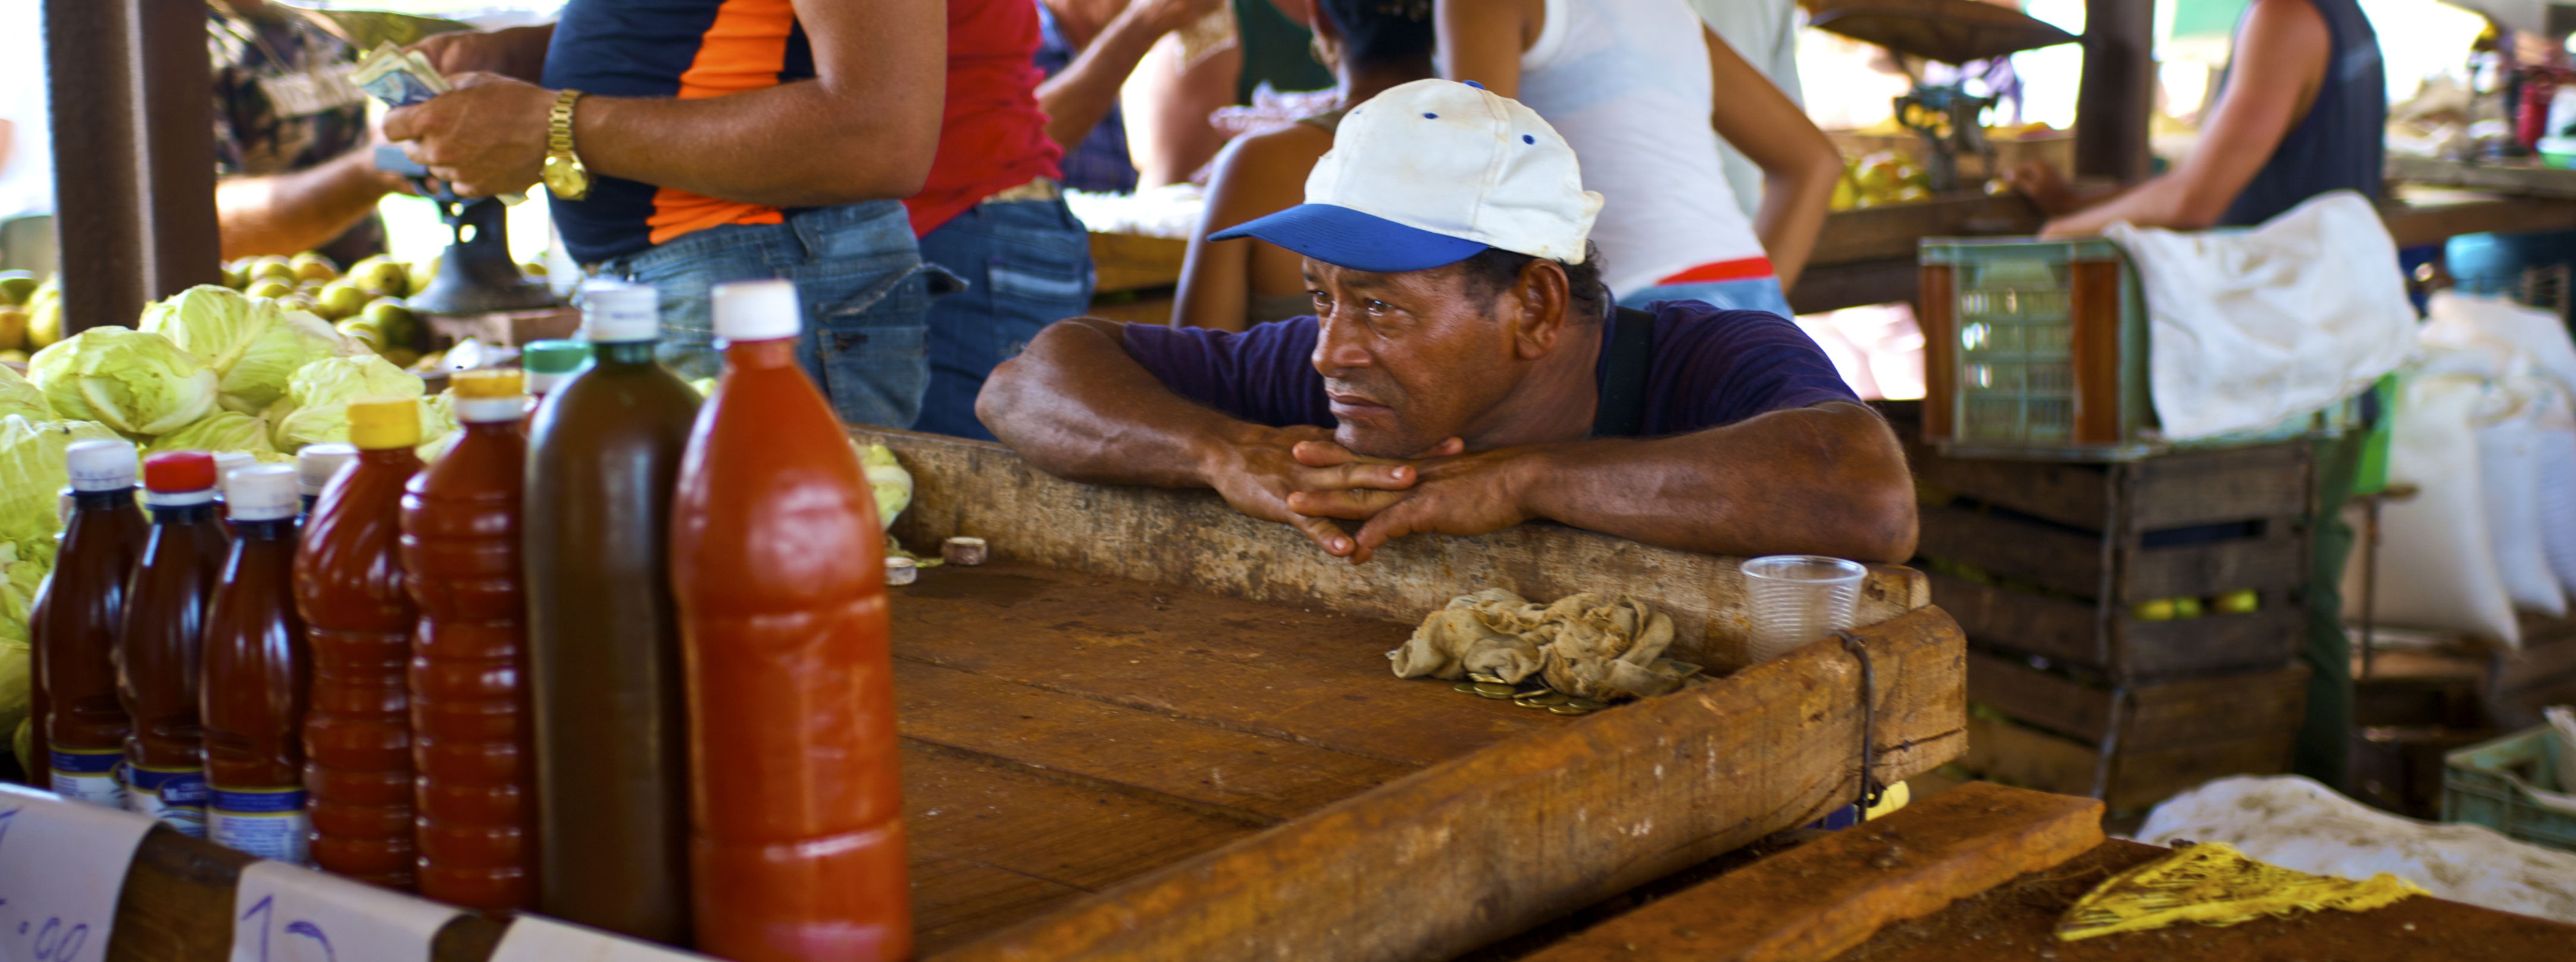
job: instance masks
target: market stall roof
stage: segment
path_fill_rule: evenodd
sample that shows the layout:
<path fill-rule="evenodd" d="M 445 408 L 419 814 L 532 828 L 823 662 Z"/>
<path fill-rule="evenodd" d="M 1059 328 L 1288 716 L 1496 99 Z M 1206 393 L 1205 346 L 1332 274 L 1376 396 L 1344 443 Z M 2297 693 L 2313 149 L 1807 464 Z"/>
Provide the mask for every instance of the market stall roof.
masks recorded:
<path fill-rule="evenodd" d="M 2077 41 L 2078 37 L 2050 24 L 2014 10 L 1972 0 L 1861 0 L 1827 6 L 1814 12 L 1810 26 L 1886 48 L 1894 52 L 1954 64 L 2003 56 L 2015 52 Z"/>

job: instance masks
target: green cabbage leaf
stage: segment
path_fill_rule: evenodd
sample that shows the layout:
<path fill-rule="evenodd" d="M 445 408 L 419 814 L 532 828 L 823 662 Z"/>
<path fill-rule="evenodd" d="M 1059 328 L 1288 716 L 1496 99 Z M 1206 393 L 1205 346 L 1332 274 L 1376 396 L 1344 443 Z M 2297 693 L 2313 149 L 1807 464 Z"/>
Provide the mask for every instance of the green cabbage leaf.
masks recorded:
<path fill-rule="evenodd" d="M 114 326 L 91 328 L 42 350 L 30 362 L 30 379 L 43 391 L 57 418 L 99 422 L 125 434 L 151 437 L 191 423 L 215 407 L 217 376 L 195 356 L 163 335 Z"/>
<path fill-rule="evenodd" d="M 41 388 L 9 366 L 0 364 L 0 416 L 16 414 L 39 420 L 52 420 L 55 415 Z"/>
<path fill-rule="evenodd" d="M 277 450 L 271 438 L 269 424 L 260 417 L 229 411 L 216 411 L 198 421 L 155 439 L 148 447 L 146 454 L 169 451 L 198 450 L 213 452 L 238 452 L 251 454 L 265 462 L 290 461 Z"/>
<path fill-rule="evenodd" d="M 70 481 L 63 451 L 75 440 L 120 439 L 114 431 L 93 422 L 35 421 L 16 415 L 0 417 L 0 541 L 21 544 L 51 539 L 60 528 L 59 493 Z"/>

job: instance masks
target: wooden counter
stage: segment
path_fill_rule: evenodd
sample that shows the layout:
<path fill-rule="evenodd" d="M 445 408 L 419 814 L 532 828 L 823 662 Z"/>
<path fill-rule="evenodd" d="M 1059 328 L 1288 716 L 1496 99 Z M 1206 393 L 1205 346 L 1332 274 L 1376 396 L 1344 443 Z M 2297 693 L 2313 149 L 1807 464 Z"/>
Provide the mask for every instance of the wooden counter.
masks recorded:
<path fill-rule="evenodd" d="M 1847 805 L 1858 791 L 1864 730 L 1869 774 L 1898 781 L 1957 757 L 1965 742 L 1964 639 L 1913 570 L 1876 565 L 1864 585 L 1859 631 L 1875 684 L 1865 690 L 1862 660 L 1831 639 L 1723 678 L 1699 677 L 1676 693 L 1573 718 L 1456 693 L 1448 681 L 1395 679 L 1383 656 L 1448 597 L 1495 585 L 1547 599 L 1578 591 L 1629 592 L 1677 618 L 1676 657 L 1722 662 L 1744 639 L 1742 579 L 1734 560 L 1672 552 L 1560 527 L 1530 524 L 1480 538 L 1409 537 L 1361 567 L 1325 556 L 1283 526 L 1244 519 L 1211 493 L 1074 485 L 1034 471 L 999 445 L 895 432 L 860 435 L 890 444 L 916 476 L 918 495 L 896 533 L 918 548 L 955 533 L 987 537 L 997 561 L 977 568 L 935 568 L 893 593 L 895 671 L 920 957 L 941 960 L 1272 959 L 1405 960 L 1450 958 Z M 156 828 L 129 875 L 107 958 L 121 962 L 226 959 L 233 879 L 249 858 Z M 436 962 L 481 962 L 506 923 L 470 913 L 441 932 Z"/>

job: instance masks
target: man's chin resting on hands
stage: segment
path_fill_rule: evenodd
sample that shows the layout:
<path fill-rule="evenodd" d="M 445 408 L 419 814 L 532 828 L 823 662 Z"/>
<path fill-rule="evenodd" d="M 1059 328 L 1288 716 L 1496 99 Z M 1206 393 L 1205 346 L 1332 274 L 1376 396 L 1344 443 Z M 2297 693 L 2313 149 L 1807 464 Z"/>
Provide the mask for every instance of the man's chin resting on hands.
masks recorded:
<path fill-rule="evenodd" d="M 978 415 L 997 436 L 1043 469 L 1080 482 L 1212 487 L 1244 514 L 1292 525 L 1327 552 L 1362 563 L 1392 539 L 1419 533 L 1475 535 L 1542 518 L 1669 548 L 1735 555 L 1806 553 L 1897 563 L 1913 554 L 1917 523 L 1911 479 L 1893 433 L 1847 389 L 1819 348 L 1784 317 L 1662 301 L 1650 311 L 1614 311 L 1586 236 L 1601 200 L 1581 186 L 1573 153 L 1544 121 L 1520 104 L 1467 85 L 1428 79 L 1392 89 L 1350 113 L 1305 186 L 1308 202 L 1217 236 L 1253 236 L 1303 254 L 1317 315 L 1258 326 L 1242 334 L 1075 319 L 1054 324 L 993 374 L 978 399 Z"/>

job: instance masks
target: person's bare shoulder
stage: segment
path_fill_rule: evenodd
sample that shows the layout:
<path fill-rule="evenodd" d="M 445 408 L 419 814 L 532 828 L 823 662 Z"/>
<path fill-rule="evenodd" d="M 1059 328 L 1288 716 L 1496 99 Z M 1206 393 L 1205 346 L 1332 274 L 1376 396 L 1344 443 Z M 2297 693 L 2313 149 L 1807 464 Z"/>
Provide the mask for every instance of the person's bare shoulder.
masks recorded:
<path fill-rule="evenodd" d="M 1219 159 L 1211 187 L 1210 203 L 1228 213 L 1227 226 L 1302 202 L 1305 181 L 1317 161 L 1332 148 L 1334 135 L 1306 123 L 1289 123 L 1239 137 Z"/>

